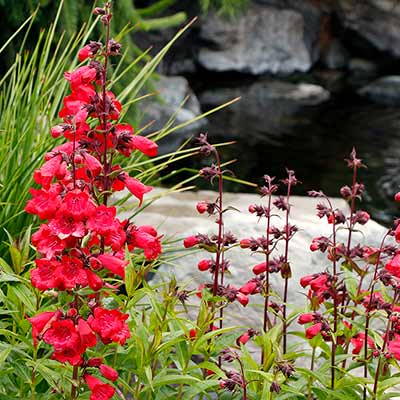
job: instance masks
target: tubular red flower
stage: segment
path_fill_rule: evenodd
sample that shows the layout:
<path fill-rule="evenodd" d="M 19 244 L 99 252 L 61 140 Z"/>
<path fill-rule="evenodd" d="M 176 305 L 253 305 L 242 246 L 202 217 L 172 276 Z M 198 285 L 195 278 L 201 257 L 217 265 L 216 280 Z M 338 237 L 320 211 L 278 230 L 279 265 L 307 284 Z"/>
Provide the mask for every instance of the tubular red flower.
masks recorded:
<path fill-rule="evenodd" d="M 240 292 L 246 295 L 257 293 L 258 293 L 257 287 L 258 289 L 258 285 L 257 281 L 253 280 L 251 280 L 249 281 L 239 289 Z"/>
<path fill-rule="evenodd" d="M 201 260 L 198 264 L 198 269 L 201 271 L 205 271 L 209 270 L 213 263 L 213 261 L 211 260 Z"/>
<path fill-rule="evenodd" d="M 266 262 L 262 262 L 253 267 L 253 269 L 252 269 L 254 274 L 258 275 L 262 273 L 266 272 Z"/>
<path fill-rule="evenodd" d="M 314 321 L 315 317 L 314 313 L 304 313 L 306 314 L 301 314 L 298 319 L 298 323 L 300 324 L 304 324 L 309 323 L 313 321 Z"/>
<path fill-rule="evenodd" d="M 186 238 L 185 238 L 184 242 L 184 246 L 185 248 L 189 248 L 194 246 L 198 244 L 199 242 L 197 236 L 190 236 Z"/>
<path fill-rule="evenodd" d="M 351 344 L 353 345 L 353 349 L 352 354 L 359 354 L 362 349 L 364 348 L 365 338 L 365 333 L 363 332 L 359 332 L 355 337 L 351 338 Z M 374 342 L 371 337 L 368 337 L 367 340 L 368 345 L 371 349 L 375 348 L 375 346 Z"/>
<path fill-rule="evenodd" d="M 112 381 L 116 381 L 118 378 L 118 373 L 116 370 L 109 366 L 104 364 L 101 364 L 99 368 L 99 369 L 101 373 L 105 378 L 110 380 Z"/>
<path fill-rule="evenodd" d="M 246 306 L 248 304 L 249 300 L 248 296 L 240 292 L 239 291 L 236 295 L 236 300 L 241 304 L 244 306 Z"/>
<path fill-rule="evenodd" d="M 322 327 L 322 323 L 320 322 L 319 322 L 315 324 L 306 329 L 305 334 L 305 335 L 307 339 L 311 339 L 314 337 L 320 332 Z"/>
<path fill-rule="evenodd" d="M 103 382 L 97 378 L 88 374 L 84 374 L 84 378 L 91 392 L 90 400 L 108 400 L 112 398 L 116 390 L 110 385 Z"/>
<path fill-rule="evenodd" d="M 36 346 L 38 342 L 38 337 L 42 335 L 46 329 L 46 327 L 50 326 L 52 321 L 56 319 L 61 313 L 58 311 L 54 312 L 48 311 L 50 312 L 44 312 L 33 317 L 29 318 L 27 318 L 30 323 L 32 324 L 32 336 L 34 341 L 34 345 Z"/>
<path fill-rule="evenodd" d="M 125 275 L 125 268 L 128 263 L 128 261 L 120 259 L 120 258 L 105 253 L 98 256 L 97 258 L 100 262 L 104 268 L 108 269 L 111 272 L 119 276 L 123 279 L 124 279 Z"/>
<path fill-rule="evenodd" d="M 126 187 L 135 197 L 139 199 L 140 204 L 142 203 L 144 194 L 145 194 L 149 192 L 154 188 L 145 185 L 137 179 L 131 177 L 127 174 L 126 173 L 122 176 L 124 176 L 124 180 Z"/>
<path fill-rule="evenodd" d="M 113 342 L 120 343 L 122 346 L 130 336 L 129 328 L 125 322 L 129 316 L 127 314 L 123 314 L 117 310 L 109 310 L 98 307 L 94 309 L 93 315 L 89 317 L 88 322 L 91 327 L 100 337 L 103 343 L 106 344 Z"/>

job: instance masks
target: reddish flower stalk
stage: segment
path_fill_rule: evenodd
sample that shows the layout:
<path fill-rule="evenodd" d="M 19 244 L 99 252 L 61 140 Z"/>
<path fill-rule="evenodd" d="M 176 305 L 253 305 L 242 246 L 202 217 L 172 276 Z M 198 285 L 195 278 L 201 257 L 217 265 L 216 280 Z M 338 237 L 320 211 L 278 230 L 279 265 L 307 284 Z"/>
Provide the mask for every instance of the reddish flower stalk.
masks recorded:
<path fill-rule="evenodd" d="M 284 239 L 285 243 L 284 258 L 283 266 L 284 264 L 284 270 L 281 270 L 281 273 L 284 278 L 283 305 L 282 315 L 283 321 L 282 336 L 283 334 L 283 354 L 286 354 L 287 350 L 287 306 L 288 290 L 289 278 L 291 277 L 291 273 L 290 266 L 288 262 L 289 243 L 292 236 L 291 228 L 289 224 L 289 217 L 291 205 L 290 204 L 290 199 L 292 186 L 293 186 L 300 182 L 296 178 L 293 171 L 287 170 L 288 178 L 282 181 L 287 187 L 287 192 L 285 200 L 286 204 L 285 221 L 285 232 Z"/>
<path fill-rule="evenodd" d="M 267 220 L 266 227 L 266 239 L 265 260 L 266 268 L 265 275 L 264 288 L 263 292 L 265 297 L 264 302 L 263 329 L 264 332 L 267 332 L 268 328 L 269 314 L 268 315 L 270 284 L 270 267 L 269 269 L 271 251 L 270 244 L 271 213 L 272 201 L 272 194 L 277 190 L 278 186 L 273 184 L 274 177 L 271 177 L 265 174 L 264 178 L 266 182 L 267 186 L 261 189 L 262 195 L 267 195 L 267 206 L 265 214 Z M 265 357 L 265 351 L 263 347 L 261 354 L 261 365 L 263 365 Z"/>

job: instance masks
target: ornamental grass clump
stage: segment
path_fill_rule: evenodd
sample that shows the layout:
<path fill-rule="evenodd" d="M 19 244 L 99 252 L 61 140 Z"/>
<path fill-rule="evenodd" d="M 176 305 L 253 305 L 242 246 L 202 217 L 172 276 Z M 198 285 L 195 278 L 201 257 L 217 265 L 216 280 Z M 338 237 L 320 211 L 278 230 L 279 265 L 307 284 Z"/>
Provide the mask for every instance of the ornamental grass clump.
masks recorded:
<path fill-rule="evenodd" d="M 72 366 L 70 399 L 77 399 L 82 385 L 86 384 L 91 392 L 91 399 L 110 399 L 116 390 L 111 384 L 103 381 L 100 377 L 110 382 L 118 381 L 118 373 L 99 356 L 101 345 L 123 345 L 131 335 L 126 321 L 130 316 L 106 302 L 111 294 L 117 295 L 125 276 L 125 269 L 128 263 L 126 252 L 143 251 L 145 259 L 154 260 L 161 252 L 160 236 L 152 226 L 137 226 L 128 220 L 122 221 L 116 217 L 116 207 L 109 204 L 111 195 L 126 188 L 142 203 L 144 194 L 153 189 L 127 174 L 114 160 L 119 155 L 129 157 L 132 152 L 138 151 L 150 157 L 157 155 L 157 144 L 147 138 L 135 134 L 132 126 L 118 122 L 122 106 L 108 88 L 107 71 L 111 58 L 120 54 L 120 44 L 109 37 L 111 15 L 111 4 L 107 3 L 103 8 L 96 8 L 94 12 L 105 27 L 105 42 L 91 42 L 79 51 L 79 60 L 87 63 L 64 75 L 69 84 L 72 92 L 64 98 L 64 106 L 58 114 L 64 121 L 50 129 L 53 137 L 64 136 L 67 142 L 56 147 L 45 156 L 45 162 L 34 174 L 35 183 L 41 188 L 31 190 L 32 197 L 26 205 L 26 211 L 44 220 L 37 232 L 32 235 L 32 242 L 39 255 L 30 274 L 32 285 L 41 291 L 51 291 L 59 300 L 57 308 L 28 318 L 32 326 L 32 335 L 36 346 L 40 340 L 52 347 L 52 359 Z"/>

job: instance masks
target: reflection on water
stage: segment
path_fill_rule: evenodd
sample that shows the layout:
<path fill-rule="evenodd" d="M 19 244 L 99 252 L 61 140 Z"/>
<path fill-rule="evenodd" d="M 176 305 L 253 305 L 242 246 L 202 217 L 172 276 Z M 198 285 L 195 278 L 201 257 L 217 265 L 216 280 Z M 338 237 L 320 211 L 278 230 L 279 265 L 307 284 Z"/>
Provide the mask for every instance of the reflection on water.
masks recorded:
<path fill-rule="evenodd" d="M 369 211 L 374 219 L 387 224 L 400 212 L 393 200 L 393 194 L 400 190 L 400 109 L 378 106 L 364 101 L 354 95 L 342 94 L 318 104 L 312 98 L 305 101 L 277 97 L 267 93 L 262 86 L 255 87 L 245 86 L 211 91 L 207 90 L 200 95 L 203 111 L 241 94 L 243 100 L 233 106 L 209 117 L 208 134 L 213 142 L 236 139 L 237 144 L 223 150 L 223 159 L 238 158 L 238 162 L 232 167 L 238 177 L 256 182 L 266 173 L 273 176 L 283 177 L 285 167 L 295 170 L 298 177 L 304 184 L 296 189 L 296 194 L 305 195 L 308 190 L 320 189 L 331 196 L 338 196 L 339 189 L 342 185 L 351 184 L 351 172 L 344 161 L 354 146 L 368 168 L 361 171 L 359 180 L 366 185 L 366 194 L 363 207 Z M 253 190 L 246 187 L 228 184 L 227 189 L 233 191 Z"/>

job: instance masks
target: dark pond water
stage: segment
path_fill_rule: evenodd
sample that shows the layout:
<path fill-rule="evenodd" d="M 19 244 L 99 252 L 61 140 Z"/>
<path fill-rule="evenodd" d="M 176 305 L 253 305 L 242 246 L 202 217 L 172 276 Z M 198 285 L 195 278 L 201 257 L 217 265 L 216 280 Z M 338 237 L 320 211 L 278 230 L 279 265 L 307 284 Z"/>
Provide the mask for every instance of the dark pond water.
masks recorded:
<path fill-rule="evenodd" d="M 308 190 L 315 189 L 322 190 L 330 196 L 338 196 L 339 188 L 345 184 L 351 185 L 351 172 L 344 161 L 354 146 L 368 168 L 361 170 L 359 180 L 366 185 L 366 193 L 363 208 L 370 212 L 373 218 L 387 225 L 400 213 L 398 205 L 394 203 L 393 196 L 400 188 L 400 108 L 380 106 L 366 101 L 349 90 L 342 90 L 331 96 L 330 100 L 317 104 L 306 104 L 288 99 L 282 99 L 265 95 L 262 82 L 241 81 L 225 83 L 218 88 L 209 89 L 206 85 L 199 85 L 196 92 L 200 99 L 204 111 L 241 94 L 242 101 L 209 117 L 206 130 L 211 141 L 216 142 L 236 140 L 236 144 L 222 150 L 223 160 L 238 159 L 236 163 L 230 167 L 239 178 L 258 183 L 265 173 L 279 178 L 284 177 L 286 167 L 296 170 L 296 175 L 303 184 L 296 188 L 296 194 L 305 196 Z M 226 188 L 230 191 L 253 191 L 253 189 L 242 185 L 227 183 Z M 199 159 L 191 161 L 193 168 L 205 164 Z"/>

